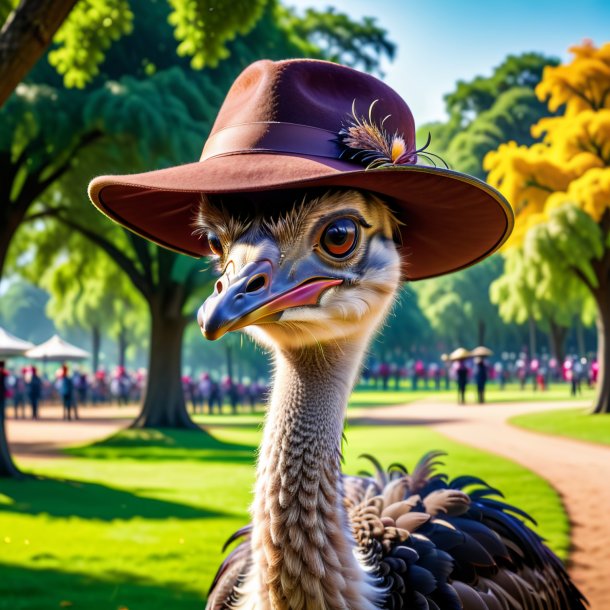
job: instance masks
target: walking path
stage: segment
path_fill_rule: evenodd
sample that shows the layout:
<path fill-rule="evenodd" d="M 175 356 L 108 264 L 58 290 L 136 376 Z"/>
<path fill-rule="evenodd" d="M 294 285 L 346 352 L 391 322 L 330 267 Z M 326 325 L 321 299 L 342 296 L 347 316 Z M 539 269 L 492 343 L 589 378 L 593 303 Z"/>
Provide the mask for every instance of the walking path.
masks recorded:
<path fill-rule="evenodd" d="M 610 448 L 558 437 L 546 436 L 512 427 L 506 420 L 521 413 L 577 407 L 578 402 L 526 403 L 461 407 L 425 400 L 401 406 L 350 409 L 351 423 L 390 425 L 424 424 L 455 440 L 508 458 L 535 472 L 548 481 L 561 495 L 572 526 L 572 550 L 569 572 L 590 601 L 592 610 L 608 610 L 610 606 L 610 521 L 605 514 L 610 502 Z M 135 407 L 97 407 L 82 414 L 86 418 L 75 422 L 62 422 L 60 410 L 45 413 L 46 420 L 42 426 L 35 421 L 7 420 L 7 434 L 16 458 L 47 458 L 60 456 L 59 449 L 65 446 L 90 442 L 102 438 L 127 424 L 137 411 Z"/>
<path fill-rule="evenodd" d="M 35 421 L 28 419 L 6 419 L 7 436 L 13 455 L 17 458 L 55 458 L 62 457 L 61 448 L 73 445 L 84 444 L 101 439 L 128 425 L 140 410 L 135 406 L 116 407 L 112 406 L 89 407 L 79 409 L 80 419 L 72 421 L 62 420 L 62 406 L 45 406 L 40 419 Z"/>
<path fill-rule="evenodd" d="M 576 403 L 521 403 L 512 405 L 458 406 L 450 404 L 440 404 L 423 400 L 410 405 L 361 410 L 352 422 L 376 424 L 424 424 L 457 441 L 509 458 L 536 473 L 549 482 L 560 494 L 570 520 L 572 546 L 569 569 L 571 576 L 589 600 L 592 610 L 608 610 L 610 606 L 610 523 L 606 511 L 610 505 L 610 448 L 569 439 L 540 434 L 516 428 L 507 423 L 507 419 L 519 414 L 537 411 L 577 407 Z"/>

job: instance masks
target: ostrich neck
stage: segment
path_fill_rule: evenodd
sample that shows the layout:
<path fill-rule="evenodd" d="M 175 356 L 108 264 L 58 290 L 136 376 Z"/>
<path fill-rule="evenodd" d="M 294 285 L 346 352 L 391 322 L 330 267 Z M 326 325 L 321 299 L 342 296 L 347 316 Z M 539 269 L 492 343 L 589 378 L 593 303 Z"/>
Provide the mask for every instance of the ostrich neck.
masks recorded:
<path fill-rule="evenodd" d="M 294 352 L 277 352 L 275 379 L 259 460 L 253 517 L 253 541 L 261 597 L 264 605 L 275 610 L 325 609 L 336 610 L 348 608 L 355 610 L 374 608 L 367 598 L 365 577 L 353 554 L 354 542 L 348 527 L 341 494 L 341 443 L 346 406 L 355 376 L 358 372 L 365 345 L 342 344 L 335 346 L 317 346 Z"/>

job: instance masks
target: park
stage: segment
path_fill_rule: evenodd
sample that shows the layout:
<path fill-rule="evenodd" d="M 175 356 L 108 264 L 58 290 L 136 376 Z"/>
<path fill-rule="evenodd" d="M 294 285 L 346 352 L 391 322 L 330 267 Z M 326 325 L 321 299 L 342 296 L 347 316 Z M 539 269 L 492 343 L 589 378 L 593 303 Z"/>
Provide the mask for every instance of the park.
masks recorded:
<path fill-rule="evenodd" d="M 543 34 L 531 24 L 544 17 L 542 5 L 496 3 L 500 20 L 492 21 L 471 4 L 416 8 L 385 0 L 376 8 L 357 2 L 162 0 L 9 0 L 0 4 L 0 482 L 0 608 L 279 610 L 418 608 L 434 610 L 604 610 L 610 606 L 610 525 L 604 518 L 610 472 L 610 45 L 601 26 L 610 12 L 600 1 L 579 12 L 566 2 L 556 5 L 563 23 Z M 448 60 L 462 28 L 473 41 Z"/>

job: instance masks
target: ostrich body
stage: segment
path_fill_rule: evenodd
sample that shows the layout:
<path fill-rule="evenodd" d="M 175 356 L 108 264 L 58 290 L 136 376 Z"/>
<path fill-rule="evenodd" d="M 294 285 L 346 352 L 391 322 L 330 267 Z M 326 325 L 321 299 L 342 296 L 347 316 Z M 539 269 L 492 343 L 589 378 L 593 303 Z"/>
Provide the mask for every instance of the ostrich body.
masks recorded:
<path fill-rule="evenodd" d="M 475 477 L 461 477 L 451 482 L 434 472 L 437 454 L 426 455 L 410 475 L 398 466 L 386 474 L 375 462 L 375 477 L 346 477 L 341 474 L 341 443 L 347 402 L 369 342 L 391 308 L 401 280 L 401 261 L 393 238 L 397 224 L 388 206 L 375 196 L 361 191 L 339 190 L 308 194 L 306 198 L 275 194 L 274 202 L 260 194 L 235 203 L 212 197 L 203 199 L 196 230 L 206 235 L 222 275 L 198 316 L 203 333 L 211 339 L 241 328 L 274 354 L 275 374 L 258 462 L 251 525 L 237 533 L 240 543 L 220 567 L 209 596 L 208 609 L 305 610 L 371 610 L 382 608 L 497 610 L 574 610 L 584 608 L 584 599 L 569 579 L 560 562 L 518 517 L 527 515 L 492 497 L 497 493 Z"/>

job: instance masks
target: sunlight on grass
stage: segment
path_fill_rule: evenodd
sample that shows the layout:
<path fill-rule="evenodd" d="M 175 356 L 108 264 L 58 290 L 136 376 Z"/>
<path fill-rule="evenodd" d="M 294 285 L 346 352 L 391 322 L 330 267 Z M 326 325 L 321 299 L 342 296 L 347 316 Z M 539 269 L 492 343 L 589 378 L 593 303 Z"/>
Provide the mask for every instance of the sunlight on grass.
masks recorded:
<path fill-rule="evenodd" d="M 247 511 L 254 479 L 255 448 L 260 440 L 259 424 L 240 426 L 238 417 L 234 426 L 215 427 L 211 435 L 190 431 L 124 431 L 100 442 L 70 450 L 65 459 L 36 463 L 37 478 L 23 482 L 3 481 L 0 508 L 0 591 L 0 608 L 28 610 L 60 607 L 61 601 L 69 601 L 72 608 L 150 610 L 170 608 L 178 610 L 200 609 L 210 582 L 223 557 L 220 548 L 229 535 L 248 521 Z M 475 474 L 504 491 L 507 501 L 518 505 L 540 521 L 540 532 L 563 558 L 568 544 L 568 525 L 556 494 L 540 478 L 508 461 L 459 445 L 426 428 L 351 426 L 346 430 L 345 472 L 355 473 L 371 465 L 357 456 L 370 451 L 385 465 L 397 460 L 410 467 L 429 449 L 447 450 L 446 467 L 448 474 Z M 22 467 L 34 463 L 23 460 Z M 155 457 L 142 459 L 147 453 Z"/>
<path fill-rule="evenodd" d="M 511 424 L 538 432 L 568 437 L 579 440 L 607 445 L 610 445 L 610 414 L 590 415 L 590 409 L 570 409 L 568 410 L 548 411 L 518 416 L 508 420 Z"/>

